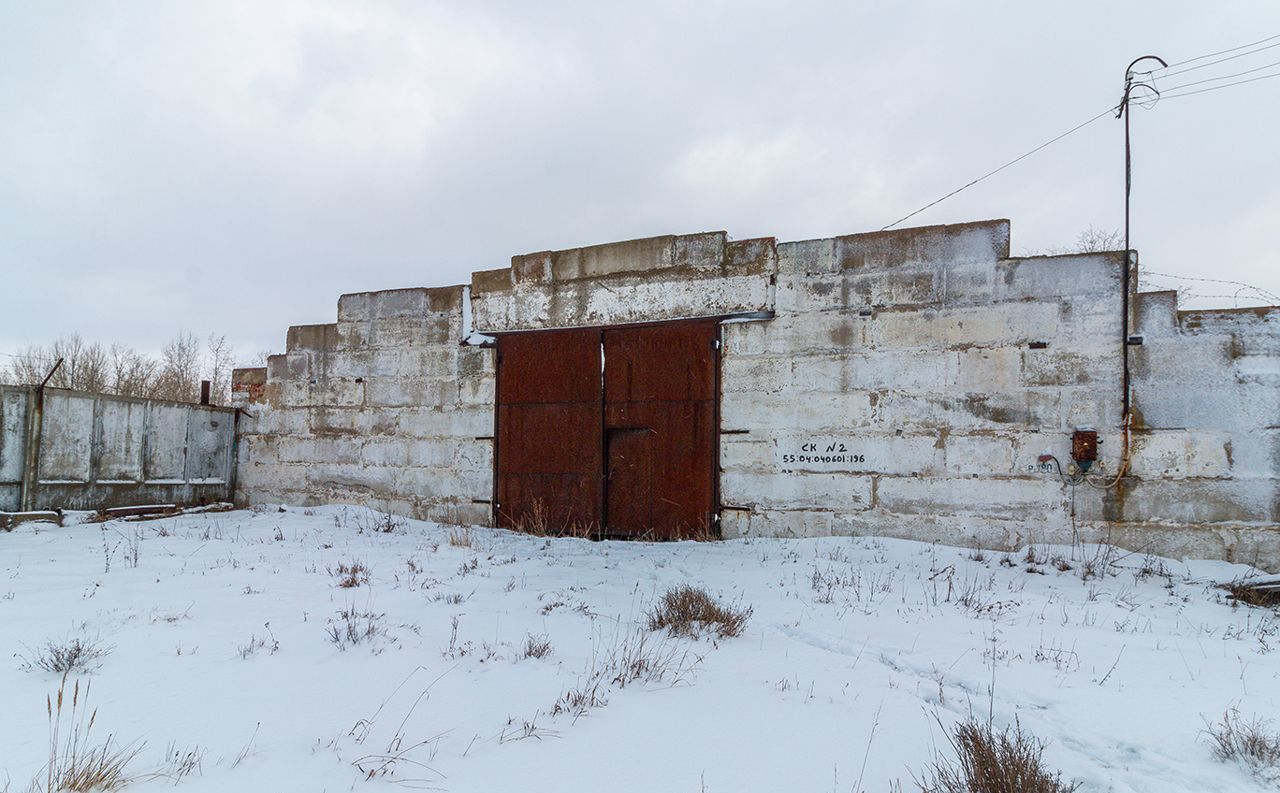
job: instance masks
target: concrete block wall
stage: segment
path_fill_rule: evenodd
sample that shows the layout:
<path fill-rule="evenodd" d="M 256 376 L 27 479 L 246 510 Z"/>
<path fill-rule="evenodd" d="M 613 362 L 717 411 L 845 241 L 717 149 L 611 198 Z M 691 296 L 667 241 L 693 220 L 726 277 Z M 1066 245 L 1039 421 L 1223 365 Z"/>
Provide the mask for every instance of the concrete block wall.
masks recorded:
<path fill-rule="evenodd" d="M 1048 454 L 1067 466 L 1073 430 L 1094 428 L 1102 441 L 1092 480 L 1106 482 L 1120 468 L 1124 450 L 1121 323 L 1125 254 L 1117 252 L 1045 257 L 1010 257 L 1008 220 L 996 220 L 781 243 L 771 238 L 731 241 L 724 232 L 672 236 L 516 256 L 509 267 L 473 273 L 469 305 L 474 327 L 463 327 L 465 288 L 411 289 L 344 295 L 334 324 L 290 328 L 286 353 L 271 358 L 266 369 L 237 371 L 233 389 L 254 416 L 241 422 L 239 493 L 242 501 L 356 502 L 407 515 L 458 523 L 489 523 L 493 479 L 494 351 L 463 342 L 481 333 L 611 325 L 700 317 L 734 317 L 722 324 L 720 482 L 724 536 L 868 533 L 991 547 L 1085 539 L 1175 555 L 1223 557 L 1280 569 L 1280 414 L 1280 309 L 1180 313 L 1171 293 L 1136 294 L 1131 302 L 1131 331 L 1145 342 L 1129 348 L 1134 409 L 1128 474 L 1113 488 L 1067 487 Z"/>
<path fill-rule="evenodd" d="M 265 369 L 239 369 L 233 374 L 233 392 L 248 415 L 241 419 L 240 462 L 237 497 L 241 503 L 279 502 L 306 505 L 337 502 L 358 503 L 393 513 L 451 523 L 489 523 L 492 485 L 494 359 L 492 348 L 462 345 L 464 286 L 438 288 L 403 289 L 342 295 L 335 324 L 290 327 L 284 354 L 269 357 Z"/>
<path fill-rule="evenodd" d="M 1108 518 L 1135 536 L 1177 528 L 1183 536 L 1177 547 L 1188 555 L 1214 556 L 1280 567 L 1280 311 L 1279 307 L 1179 311 L 1175 292 L 1138 293 L 1135 302 L 1135 333 L 1142 336 L 1142 345 L 1131 347 L 1135 425 L 1132 477 L 1125 480 Z"/>
<path fill-rule="evenodd" d="M 871 532 L 918 539 L 1001 547 L 1034 540 L 1071 541 L 1070 493 L 1037 459 L 1050 452 L 1067 464 L 1072 430 L 1085 425 L 1101 431 L 1104 470 L 1114 470 L 1121 453 L 1120 327 L 1122 254 L 1009 258 L 1009 222 L 1001 220 L 779 244 L 775 319 L 724 326 L 721 465 L 722 527 L 726 536 L 769 535 L 795 536 Z"/>
<path fill-rule="evenodd" d="M 471 295 L 475 327 L 487 332 L 609 325 L 723 315 L 766 310 L 769 306 L 776 258 L 773 238 L 730 241 L 722 231 L 688 235 L 667 236 L 558 251 L 541 252 L 513 257 L 511 267 L 473 273 Z"/>

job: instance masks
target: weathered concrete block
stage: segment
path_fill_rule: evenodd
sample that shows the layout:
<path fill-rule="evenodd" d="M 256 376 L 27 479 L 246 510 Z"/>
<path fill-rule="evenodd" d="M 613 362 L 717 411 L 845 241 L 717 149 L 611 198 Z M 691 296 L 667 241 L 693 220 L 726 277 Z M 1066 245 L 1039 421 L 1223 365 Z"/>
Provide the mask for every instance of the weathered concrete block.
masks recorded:
<path fill-rule="evenodd" d="M 365 404 L 377 407 L 400 407 L 450 404 L 454 402 L 457 394 L 457 381 L 435 377 L 402 377 L 393 379 L 387 378 L 372 379 L 366 383 Z"/>
<path fill-rule="evenodd" d="M 720 450 L 720 466 L 722 470 L 752 470 L 771 471 L 776 464 L 773 442 L 769 438 L 746 435 L 721 435 Z"/>
<path fill-rule="evenodd" d="M 397 411 L 397 432 L 411 438 L 445 438 L 449 437 L 472 438 L 483 436 L 492 436 L 494 427 L 494 416 L 492 408 L 475 408 L 445 409 L 439 406 L 417 406 Z"/>
<path fill-rule="evenodd" d="M 1132 305 L 1135 318 L 1133 332 L 1139 335 L 1154 337 L 1174 336 L 1178 331 L 1177 291 L 1167 291 L 1145 292 L 1134 295 Z"/>
<path fill-rule="evenodd" d="M 943 279 L 941 301 L 944 306 L 955 306 L 981 304 L 989 304 L 995 301 L 995 283 L 996 271 L 990 262 L 947 261 L 942 264 Z"/>
<path fill-rule="evenodd" d="M 726 268 L 742 273 L 769 276 L 777 271 L 776 237 L 768 237 L 724 242 L 724 264 Z"/>
<path fill-rule="evenodd" d="M 724 357 L 763 355 L 790 356 L 811 353 L 838 353 L 858 350 L 871 346 L 867 330 L 871 319 L 852 311 L 781 315 L 766 321 L 737 322 L 723 325 L 724 343 Z"/>
<path fill-rule="evenodd" d="M 513 283 L 532 282 L 546 283 L 549 270 L 550 280 L 561 282 L 649 272 L 677 268 L 711 270 L 720 268 L 724 262 L 726 237 L 725 232 L 710 232 L 702 234 L 657 237 L 513 257 L 512 265 Z"/>
<path fill-rule="evenodd" d="M 774 393 L 782 390 L 791 379 L 792 360 L 781 357 L 750 357 L 726 356 L 722 361 L 722 388 L 726 395 L 733 392 Z"/>
<path fill-rule="evenodd" d="M 1021 360 L 1021 382 L 1031 386 L 1082 385 L 1099 380 L 1106 383 L 1114 382 L 1114 359 L 1117 355 L 1113 350 L 1110 355 L 1086 354 L 1066 349 L 1053 348 L 1052 344 L 1048 349 L 1025 349 L 1017 353 Z M 1010 369 L 1017 369 L 1017 365 L 1010 365 Z"/>
<path fill-rule="evenodd" d="M 1019 478 L 1001 479 L 987 477 L 980 482 L 971 478 L 915 477 L 884 476 L 877 480 L 876 505 L 894 513 L 941 515 L 1011 516 L 1018 515 L 1030 520 L 1050 509 L 1061 509 L 1066 500 L 1061 487 L 1047 482 Z"/>
<path fill-rule="evenodd" d="M 787 510 L 764 510 L 748 512 L 735 510 L 722 513 L 721 533 L 728 539 L 747 537 L 787 537 L 798 538 L 831 536 L 836 515 L 829 511 Z"/>
<path fill-rule="evenodd" d="M 943 275 L 940 269 L 913 267 L 886 271 L 839 270 L 828 274 L 780 278 L 778 286 L 778 305 L 780 311 L 798 313 L 879 307 L 918 307 L 933 304 L 940 300 Z"/>
<path fill-rule="evenodd" d="M 534 258 L 538 266 L 546 269 L 545 277 L 530 280 L 537 280 L 541 281 L 550 279 L 549 265 L 550 263 L 549 252 L 538 254 L 530 254 L 513 258 L 513 267 L 472 272 L 471 292 L 473 300 L 492 292 L 509 292 L 514 286 L 514 274 L 516 267 L 516 259 L 521 260 L 519 267 L 522 271 L 528 272 L 529 268 L 522 262 L 527 258 Z"/>
<path fill-rule="evenodd" d="M 397 493 L 395 482 L 400 469 L 380 466 L 370 467 L 358 464 L 334 464 L 306 466 L 305 482 L 308 487 L 332 489 L 372 495 Z"/>
<path fill-rule="evenodd" d="M 774 469 L 796 476 L 806 476 L 810 472 L 829 472 L 862 474 L 877 473 L 909 475 L 930 475 L 940 473 L 943 466 L 943 438 L 938 433 L 904 434 L 872 429 L 852 432 L 835 422 L 829 422 L 826 428 L 807 432 L 785 431 L 767 433 L 775 450 Z"/>
<path fill-rule="evenodd" d="M 1131 459 L 1129 470 L 1134 476 L 1145 478 L 1185 479 L 1191 477 L 1226 477 L 1231 475 L 1230 438 L 1227 433 L 1195 432 L 1180 430 L 1152 430 L 1133 434 Z"/>
<path fill-rule="evenodd" d="M 891 353 L 865 352 L 863 353 L 799 357 L 793 358 L 786 389 L 797 394 L 816 392 L 838 393 L 867 389 L 942 389 L 947 379 L 947 355 L 925 352 L 911 356 Z"/>
<path fill-rule="evenodd" d="M 948 393 L 935 391 L 886 391 L 879 400 L 879 418 L 888 426 L 902 428 L 959 428 L 996 430 L 1026 427 L 1045 428 L 1066 428 L 1068 422 L 1063 410 L 1061 395 L 1053 389 L 1042 391 L 1023 389 L 1010 391 Z"/>
<path fill-rule="evenodd" d="M 1015 304 L 997 304 L 985 307 L 967 307 L 951 309 L 934 323 L 937 341 L 949 347 L 956 348 L 976 345 L 997 346 L 1009 345 L 1023 346 L 1032 341 L 1056 335 L 1059 326 L 1060 306 L 1057 302 L 1041 302 Z M 886 332 L 890 327 L 899 334 L 891 337 L 882 333 L 882 343 L 888 343 L 891 338 L 898 345 L 905 346 L 901 333 L 910 325 L 900 321 L 896 326 L 886 326 Z"/>
<path fill-rule="evenodd" d="M 757 505 L 764 508 L 781 509 L 811 509 L 845 511 L 868 509 L 871 505 L 871 477 L 851 474 L 815 474 L 799 476 L 776 473 L 761 473 L 750 471 L 726 471 L 722 477 L 722 496 L 725 503 L 737 505 Z"/>
<path fill-rule="evenodd" d="M 458 349 L 457 356 L 458 375 L 462 377 L 475 376 L 490 376 L 494 374 L 496 369 L 496 351 L 492 348 L 488 348 L 472 346 L 463 346 Z"/>
<path fill-rule="evenodd" d="M 727 233 L 721 231 L 675 236 L 672 245 L 672 263 L 674 267 L 701 270 L 717 271 L 725 265 Z"/>
<path fill-rule="evenodd" d="M 458 404 L 490 407 L 494 404 L 496 380 L 493 376 L 485 376 L 481 377 L 466 377 L 458 381 Z"/>
<path fill-rule="evenodd" d="M 292 326 L 288 329 L 286 351 L 291 353 L 297 351 L 310 351 L 325 352 L 336 348 L 338 336 L 336 323 L 325 324 Z"/>
<path fill-rule="evenodd" d="M 853 391 L 842 393 L 813 393 L 800 398 L 791 393 L 773 393 L 731 392 L 727 391 L 722 395 L 721 414 L 721 427 L 727 430 L 749 430 L 753 432 L 772 429 L 788 429 L 799 430 L 828 428 L 835 424 L 847 428 L 871 426 L 879 421 L 880 394 L 873 391 Z"/>
<path fill-rule="evenodd" d="M 836 271 L 835 238 L 777 243 L 778 267 L 778 280 L 780 286 L 789 280 L 797 280 L 803 277 L 832 273 Z M 779 312 L 795 310 L 779 302 L 778 308 Z"/>
<path fill-rule="evenodd" d="M 1115 301 L 1118 306 L 1125 261 L 1124 252 L 1106 252 L 1017 258 L 999 262 L 995 266 L 994 297 L 997 301 L 1042 300 L 1049 296 L 1082 296 L 1101 301 Z"/>
<path fill-rule="evenodd" d="M 1011 437 L 991 433 L 975 434 L 961 434 L 947 433 L 943 439 L 946 472 L 951 476 L 970 476 L 975 475 L 984 477 L 992 475 L 1004 476 L 1023 472 L 1015 470 L 1013 441 Z"/>
<path fill-rule="evenodd" d="M 943 360 L 946 368 L 945 383 L 948 388 L 961 391 L 1000 390 L 1014 389 L 1025 382 L 1025 377 L 1019 377 L 1023 369 L 1024 352 L 1014 347 L 987 347 L 963 349 L 947 354 Z"/>
<path fill-rule="evenodd" d="M 307 413 L 307 421 L 302 434 L 320 436 L 363 436 L 393 434 L 397 427 L 396 416 L 378 408 L 362 405 L 347 407 L 323 406 L 312 407 Z"/>
<path fill-rule="evenodd" d="M 842 269 L 865 269 L 892 268 L 915 264 L 937 265 L 942 262 L 994 262 L 1008 257 L 1010 226 L 1008 219 L 969 223 L 912 228 L 857 234 L 835 238 L 834 260 Z"/>
<path fill-rule="evenodd" d="M 380 437 L 366 440 L 360 444 L 359 461 L 367 466 L 382 466 L 403 467 L 409 465 L 411 455 L 409 442 L 404 439 L 391 437 Z"/>
<path fill-rule="evenodd" d="M 1186 479 L 1182 480 L 1126 480 L 1117 490 L 1112 509 L 1103 517 L 1121 522 L 1161 523 L 1205 527 L 1218 523 L 1274 523 L 1280 520 L 1280 498 L 1273 487 L 1259 487 L 1263 483 L 1256 480 L 1224 480 Z"/>

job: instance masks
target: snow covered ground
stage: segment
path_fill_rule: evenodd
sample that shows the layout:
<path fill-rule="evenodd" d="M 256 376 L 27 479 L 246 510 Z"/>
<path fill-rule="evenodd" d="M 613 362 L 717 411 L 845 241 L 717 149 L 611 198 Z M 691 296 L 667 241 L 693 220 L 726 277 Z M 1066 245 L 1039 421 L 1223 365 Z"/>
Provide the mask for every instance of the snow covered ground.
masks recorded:
<path fill-rule="evenodd" d="M 44 643 L 85 636 L 109 650 L 89 675 L 98 738 L 145 742 L 131 767 L 141 777 L 129 790 L 160 790 L 175 780 L 144 775 L 166 768 L 166 754 L 199 756 L 199 768 L 177 781 L 182 790 L 338 791 L 397 784 L 453 791 L 885 791 L 898 779 L 904 790 L 943 739 L 940 728 L 972 712 L 1029 730 L 1050 742 L 1044 759 L 1091 791 L 1256 791 L 1260 783 L 1240 767 L 1214 760 L 1202 731 L 1233 705 L 1247 716 L 1280 714 L 1280 624 L 1274 611 L 1229 604 L 1213 583 L 1250 573 L 1248 567 L 1118 554 L 1108 575 L 1085 575 L 1106 549 L 1038 548 L 1008 555 L 870 537 L 651 544 L 537 538 L 481 528 L 463 532 L 427 523 L 384 519 L 357 506 L 211 513 L 145 522 L 20 527 L 0 537 L 0 790 L 25 791 L 48 757 L 47 697 L 57 691 L 59 675 L 27 667 Z M 741 638 L 682 640 L 644 632 L 644 614 L 668 587 L 687 582 L 754 610 Z M 663 681 L 618 686 L 604 677 L 596 706 L 579 713 L 554 713 L 565 692 L 586 687 L 588 669 L 604 667 L 612 648 L 644 636 L 648 653 L 669 661 Z M 347 636 L 342 611 L 354 612 L 354 630 L 374 637 L 340 648 Z M 370 569 L 345 588 L 338 568 L 356 562 Z M 543 658 L 525 656 L 543 638 L 552 648 Z"/>

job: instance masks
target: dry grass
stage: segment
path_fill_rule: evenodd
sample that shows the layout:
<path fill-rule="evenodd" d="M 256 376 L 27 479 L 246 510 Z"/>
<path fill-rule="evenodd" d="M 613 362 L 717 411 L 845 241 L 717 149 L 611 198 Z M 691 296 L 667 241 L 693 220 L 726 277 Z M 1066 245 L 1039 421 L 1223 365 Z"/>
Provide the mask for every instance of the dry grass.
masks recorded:
<path fill-rule="evenodd" d="M 102 658 L 109 654 L 113 648 L 102 644 L 97 640 L 93 640 L 83 637 L 75 637 L 60 643 L 50 640 L 43 646 L 33 650 L 28 647 L 30 654 L 22 657 L 25 666 L 59 674 L 78 673 L 87 673 L 99 667 Z"/>
<path fill-rule="evenodd" d="M 1062 783 L 1060 773 L 1050 771 L 1044 767 L 1041 757 L 1045 744 L 1016 724 L 1013 728 L 1000 731 L 971 717 L 955 726 L 946 736 L 957 757 L 953 760 L 939 755 L 924 771 L 924 780 L 915 780 L 922 793 L 1070 793 L 1078 788 L 1079 783 Z"/>
<path fill-rule="evenodd" d="M 678 525 L 671 536 L 659 536 L 651 530 L 640 537 L 641 541 L 663 541 L 667 540 L 676 541 L 712 542 L 719 539 L 718 533 L 705 520 L 695 525 Z"/>
<path fill-rule="evenodd" d="M 473 548 L 472 530 L 469 526 L 450 528 L 448 539 L 448 544 L 453 547 L 468 548 Z"/>
<path fill-rule="evenodd" d="M 704 631 L 714 632 L 720 639 L 740 636 L 753 611 L 752 607 L 741 607 L 736 604 L 724 605 L 717 601 L 704 589 L 688 585 L 672 587 L 664 593 L 657 606 L 647 614 L 649 631 L 668 629 L 673 635 L 697 637 Z"/>
<path fill-rule="evenodd" d="M 1257 717 L 1247 722 L 1236 708 L 1226 710 L 1220 722 L 1208 725 L 1206 730 L 1214 756 L 1219 760 L 1240 762 L 1256 774 L 1280 771 L 1280 734 L 1271 730 L 1269 721 Z"/>
<path fill-rule="evenodd" d="M 236 652 L 243 661 L 255 655 L 261 650 L 265 650 L 271 655 L 277 654 L 280 646 L 269 626 L 269 621 L 263 624 L 266 630 L 266 635 L 261 636 L 254 634 L 247 643 L 238 647 Z"/>
<path fill-rule="evenodd" d="M 356 518 L 357 532 L 361 534 L 393 533 L 406 527 L 407 521 L 391 514 L 370 510 L 366 513 Z"/>
<path fill-rule="evenodd" d="M 104 791 L 114 791 L 123 788 L 134 779 L 128 768 L 146 745 L 137 742 L 121 745 L 115 743 L 114 736 L 108 735 L 104 742 L 95 745 L 92 732 L 96 722 L 97 708 L 90 709 L 89 702 L 91 683 L 86 685 L 82 696 L 79 681 L 75 682 L 68 699 L 66 689 L 67 675 L 63 674 L 55 697 L 47 697 L 47 710 L 49 725 L 48 763 L 31 783 L 30 790 L 37 793 Z"/>
<path fill-rule="evenodd" d="M 575 688 L 565 691 L 552 708 L 552 715 L 567 713 L 576 718 L 590 709 L 607 705 L 610 687 L 622 688 L 634 683 L 647 684 L 664 683 L 674 686 L 685 680 L 701 659 L 664 638 L 653 641 L 653 635 L 642 630 L 614 634 L 610 647 L 603 653 L 593 655 L 590 666 Z"/>
<path fill-rule="evenodd" d="M 371 570 L 365 563 L 354 558 L 350 564 L 341 563 L 335 568 L 330 568 L 328 572 L 339 579 L 338 586 L 342 588 L 355 588 L 370 582 Z"/>
<path fill-rule="evenodd" d="M 545 634 L 540 634 L 540 636 L 534 636 L 530 635 L 525 637 L 525 645 L 524 656 L 528 659 L 543 659 L 552 653 L 552 645 Z"/>
<path fill-rule="evenodd" d="M 337 612 L 337 618 L 328 620 L 327 633 L 330 640 L 341 650 L 375 639 L 386 634 L 384 623 L 385 614 L 370 612 L 359 612 L 352 606 Z"/>
<path fill-rule="evenodd" d="M 158 771 L 157 775 L 171 780 L 175 785 L 187 776 L 202 774 L 202 762 L 206 750 L 198 746 L 181 747 L 171 742 L 166 749 L 164 756 L 164 765 L 162 770 Z"/>
<path fill-rule="evenodd" d="M 573 522 L 560 526 L 553 525 L 549 517 L 544 504 L 541 500 L 535 500 L 530 510 L 512 521 L 513 531 L 541 537 L 571 537 L 583 539 L 590 539 L 599 535 L 595 524 Z"/>
<path fill-rule="evenodd" d="M 1249 606 L 1267 608 L 1280 607 L 1280 589 L 1263 590 L 1251 587 L 1248 579 L 1238 579 L 1221 585 L 1233 603 L 1242 603 Z"/>

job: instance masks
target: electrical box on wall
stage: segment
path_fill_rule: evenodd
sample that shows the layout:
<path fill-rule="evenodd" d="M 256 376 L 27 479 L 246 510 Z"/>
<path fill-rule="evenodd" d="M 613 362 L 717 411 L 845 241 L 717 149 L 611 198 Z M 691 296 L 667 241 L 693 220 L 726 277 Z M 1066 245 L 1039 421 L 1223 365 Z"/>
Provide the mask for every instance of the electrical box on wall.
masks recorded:
<path fill-rule="evenodd" d="M 1091 466 L 1097 459 L 1098 434 L 1096 430 L 1081 428 L 1074 432 L 1072 438 L 1072 449 L 1071 453 L 1072 459 L 1082 471 L 1088 471 Z"/>

